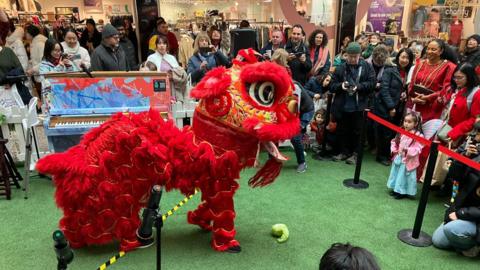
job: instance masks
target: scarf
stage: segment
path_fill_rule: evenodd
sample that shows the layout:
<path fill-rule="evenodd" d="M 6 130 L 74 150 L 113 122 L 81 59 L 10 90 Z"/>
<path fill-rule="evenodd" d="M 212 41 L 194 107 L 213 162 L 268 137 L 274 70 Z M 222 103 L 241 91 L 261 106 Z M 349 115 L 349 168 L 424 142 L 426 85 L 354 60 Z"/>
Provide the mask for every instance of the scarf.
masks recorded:
<path fill-rule="evenodd" d="M 310 72 L 311 75 L 313 75 L 317 74 L 318 70 L 324 67 L 326 62 L 327 62 L 328 52 L 329 52 L 328 49 L 327 49 L 323 47 L 319 47 L 317 62 L 315 62 L 315 54 L 316 48 L 311 48 L 310 51 L 310 55 L 311 61 L 313 64 L 313 66 Z"/>
<path fill-rule="evenodd" d="M 79 42 L 77 42 L 74 48 L 70 48 L 65 41 L 61 43 L 62 46 L 64 50 L 64 54 L 65 53 L 73 55 L 79 54 L 78 53 L 80 47 Z"/>

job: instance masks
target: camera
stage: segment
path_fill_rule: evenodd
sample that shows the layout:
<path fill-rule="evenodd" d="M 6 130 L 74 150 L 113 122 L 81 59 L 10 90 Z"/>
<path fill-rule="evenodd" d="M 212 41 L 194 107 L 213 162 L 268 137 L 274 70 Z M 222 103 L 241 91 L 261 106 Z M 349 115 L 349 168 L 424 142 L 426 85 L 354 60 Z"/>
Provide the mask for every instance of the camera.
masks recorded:
<path fill-rule="evenodd" d="M 356 91 L 355 89 L 355 85 L 348 83 L 350 82 L 345 82 L 345 84 L 346 90 L 345 90 L 348 94 L 350 96 L 354 95 Z"/>

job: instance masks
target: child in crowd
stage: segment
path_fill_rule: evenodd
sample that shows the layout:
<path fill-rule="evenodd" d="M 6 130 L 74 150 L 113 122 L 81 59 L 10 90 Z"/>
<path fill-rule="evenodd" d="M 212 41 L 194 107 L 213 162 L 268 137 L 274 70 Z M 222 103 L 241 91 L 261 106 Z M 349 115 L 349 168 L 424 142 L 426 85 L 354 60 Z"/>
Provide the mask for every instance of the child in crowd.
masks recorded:
<path fill-rule="evenodd" d="M 322 109 L 326 110 L 327 104 L 327 96 L 326 94 L 329 90 L 330 83 L 332 78 L 332 73 L 325 73 L 315 76 L 311 77 L 305 85 L 304 88 L 313 100 L 315 107 L 315 111 Z"/>
<path fill-rule="evenodd" d="M 391 151 L 394 157 L 390 174 L 387 185 L 388 188 L 393 190 L 389 193 L 396 199 L 402 199 L 407 197 L 416 195 L 417 186 L 416 169 L 419 165 L 419 156 L 422 150 L 423 146 L 421 143 L 405 135 L 396 134 L 398 135 L 393 139 L 391 143 Z M 416 135 L 423 137 L 421 129 L 421 116 L 414 112 L 410 112 L 405 115 L 403 123 L 403 128 L 407 131 Z"/>
<path fill-rule="evenodd" d="M 320 270 L 380 270 L 380 269 L 373 254 L 364 248 L 360 247 L 353 246 L 349 244 L 335 243 L 325 252 L 321 259 L 319 267 Z"/>
<path fill-rule="evenodd" d="M 310 124 L 310 130 L 315 133 L 315 140 L 318 146 L 321 146 L 324 139 L 325 127 L 326 111 L 323 109 L 317 109 L 315 113 L 311 123 Z"/>
<path fill-rule="evenodd" d="M 157 67 L 153 62 L 147 61 L 145 62 L 141 65 L 139 70 L 142 71 L 157 71 Z"/>

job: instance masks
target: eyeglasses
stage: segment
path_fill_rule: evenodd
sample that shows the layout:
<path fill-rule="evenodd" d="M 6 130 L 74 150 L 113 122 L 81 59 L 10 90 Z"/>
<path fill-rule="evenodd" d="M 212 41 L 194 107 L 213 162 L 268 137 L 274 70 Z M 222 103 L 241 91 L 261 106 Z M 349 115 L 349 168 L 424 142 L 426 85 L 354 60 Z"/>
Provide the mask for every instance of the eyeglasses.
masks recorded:
<path fill-rule="evenodd" d="M 456 80 L 462 80 L 466 78 L 465 76 L 454 76 L 453 79 Z"/>

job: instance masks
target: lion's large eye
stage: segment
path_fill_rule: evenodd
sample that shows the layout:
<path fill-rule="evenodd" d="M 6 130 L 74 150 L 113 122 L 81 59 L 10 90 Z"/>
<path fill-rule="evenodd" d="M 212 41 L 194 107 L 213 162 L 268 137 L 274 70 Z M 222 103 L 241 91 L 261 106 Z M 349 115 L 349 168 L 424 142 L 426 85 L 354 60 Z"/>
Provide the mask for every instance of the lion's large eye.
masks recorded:
<path fill-rule="evenodd" d="M 268 107 L 272 106 L 275 98 L 275 88 L 272 82 L 253 82 L 249 87 L 249 93 L 250 97 L 260 105 L 263 106 Z"/>

